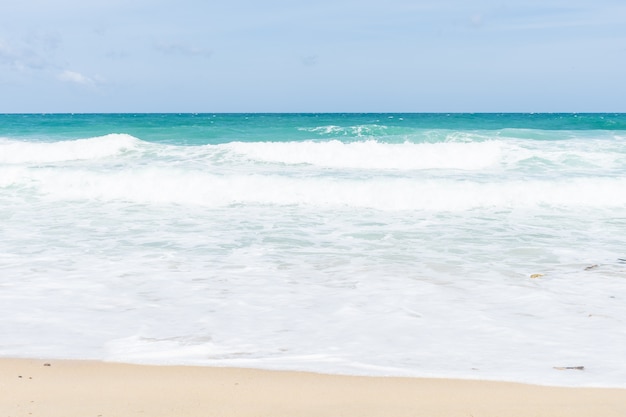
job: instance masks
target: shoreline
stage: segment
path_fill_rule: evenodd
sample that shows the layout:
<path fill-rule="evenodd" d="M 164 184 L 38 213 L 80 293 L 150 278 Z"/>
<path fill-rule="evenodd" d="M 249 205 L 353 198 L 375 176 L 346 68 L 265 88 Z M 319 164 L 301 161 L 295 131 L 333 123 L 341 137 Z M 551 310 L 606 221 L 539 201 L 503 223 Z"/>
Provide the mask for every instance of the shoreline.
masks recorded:
<path fill-rule="evenodd" d="M 195 366 L 141 365 L 107 362 L 70 360 L 14 359 L 0 358 L 0 411 L 9 416 L 44 416 L 48 417 L 111 416 L 123 417 L 140 416 L 229 416 L 236 417 L 259 416 L 337 416 L 356 417 L 379 416 L 505 417 L 546 416 L 588 417 L 599 415 L 606 417 L 626 416 L 626 389 L 616 388 L 558 387 L 531 385 L 519 383 L 474 380 L 332 375 L 303 372 Z"/>

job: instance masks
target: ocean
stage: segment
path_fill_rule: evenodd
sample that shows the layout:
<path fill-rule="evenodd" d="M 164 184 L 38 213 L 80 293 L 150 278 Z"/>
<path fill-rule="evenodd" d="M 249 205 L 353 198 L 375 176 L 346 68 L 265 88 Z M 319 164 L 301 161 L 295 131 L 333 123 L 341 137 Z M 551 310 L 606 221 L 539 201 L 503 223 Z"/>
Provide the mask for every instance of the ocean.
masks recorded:
<path fill-rule="evenodd" d="M 107 360 L 136 363 L 253 367 L 357 375 L 471 378 L 515 381 L 549 385 L 626 387 L 626 114 L 0 114 L 0 356 Z"/>

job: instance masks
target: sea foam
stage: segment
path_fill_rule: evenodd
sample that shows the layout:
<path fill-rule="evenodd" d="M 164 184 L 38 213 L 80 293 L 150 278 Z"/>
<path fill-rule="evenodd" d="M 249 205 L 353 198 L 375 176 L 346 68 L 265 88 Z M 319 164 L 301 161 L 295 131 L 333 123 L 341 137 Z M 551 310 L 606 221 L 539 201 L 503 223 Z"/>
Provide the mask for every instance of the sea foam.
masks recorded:
<path fill-rule="evenodd" d="M 83 139 L 52 142 L 28 142 L 5 139 L 0 141 L 0 163 L 11 164 L 38 163 L 45 163 L 94 159 L 112 156 L 121 152 L 135 149 L 140 141 L 136 138 L 126 134 L 108 134 L 104 136 Z"/>
<path fill-rule="evenodd" d="M 309 164 L 323 167 L 361 169 L 409 170 L 444 169 L 476 170 L 491 167 L 500 162 L 502 151 L 502 144 L 496 141 L 477 143 L 451 143 L 417 144 L 412 143 L 394 144 L 382 143 L 372 140 L 344 143 L 336 140 L 321 142 L 251 143 L 236 142 L 220 146 L 232 152 L 254 161 L 289 164 Z"/>
<path fill-rule="evenodd" d="M 77 169 L 39 169 L 34 171 L 0 169 L 0 186 L 25 186 L 48 199 L 75 201 L 79 200 L 122 201 L 149 204 L 190 204 L 211 207 L 224 207 L 240 204 L 253 204 L 257 205 L 372 208 L 382 210 L 425 210 L 446 212 L 481 208 L 504 209 L 523 209 L 549 207 L 566 209 L 587 208 L 618 208 L 626 205 L 626 179 L 606 178 L 584 178 L 554 181 L 536 180 L 513 180 L 491 183 L 469 180 L 430 179 L 382 177 L 367 180 L 312 177 L 307 178 L 253 174 L 220 175 L 198 171 L 186 171 L 175 168 L 159 168 L 154 167 L 94 172 Z"/>

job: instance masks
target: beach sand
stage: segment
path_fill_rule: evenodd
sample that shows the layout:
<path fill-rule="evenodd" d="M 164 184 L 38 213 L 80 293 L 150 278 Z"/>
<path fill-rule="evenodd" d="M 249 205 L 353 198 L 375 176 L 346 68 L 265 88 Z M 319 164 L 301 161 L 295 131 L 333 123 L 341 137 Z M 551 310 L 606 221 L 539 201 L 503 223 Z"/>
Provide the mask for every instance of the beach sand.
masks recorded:
<path fill-rule="evenodd" d="M 0 417 L 36 416 L 51 417 L 204 416 L 228 417 L 251 416 L 260 417 L 335 416 L 356 417 L 379 416 L 400 417 L 404 416 L 523 417 L 547 416 L 596 417 L 626 416 L 626 389 L 571 388 L 548 387 L 502 382 L 438 379 L 340 376 L 298 372 L 269 371 L 249 369 L 179 366 L 149 366 L 99 362 L 21 359 L 0 359 Z"/>

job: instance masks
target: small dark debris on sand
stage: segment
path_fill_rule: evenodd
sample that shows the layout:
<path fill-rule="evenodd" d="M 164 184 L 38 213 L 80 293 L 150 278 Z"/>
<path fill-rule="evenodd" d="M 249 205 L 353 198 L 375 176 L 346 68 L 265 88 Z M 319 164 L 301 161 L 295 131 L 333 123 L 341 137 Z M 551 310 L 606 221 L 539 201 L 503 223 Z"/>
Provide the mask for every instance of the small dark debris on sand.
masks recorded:
<path fill-rule="evenodd" d="M 556 367 L 555 365 L 554 369 L 559 370 L 584 370 L 584 366 L 572 366 Z"/>

